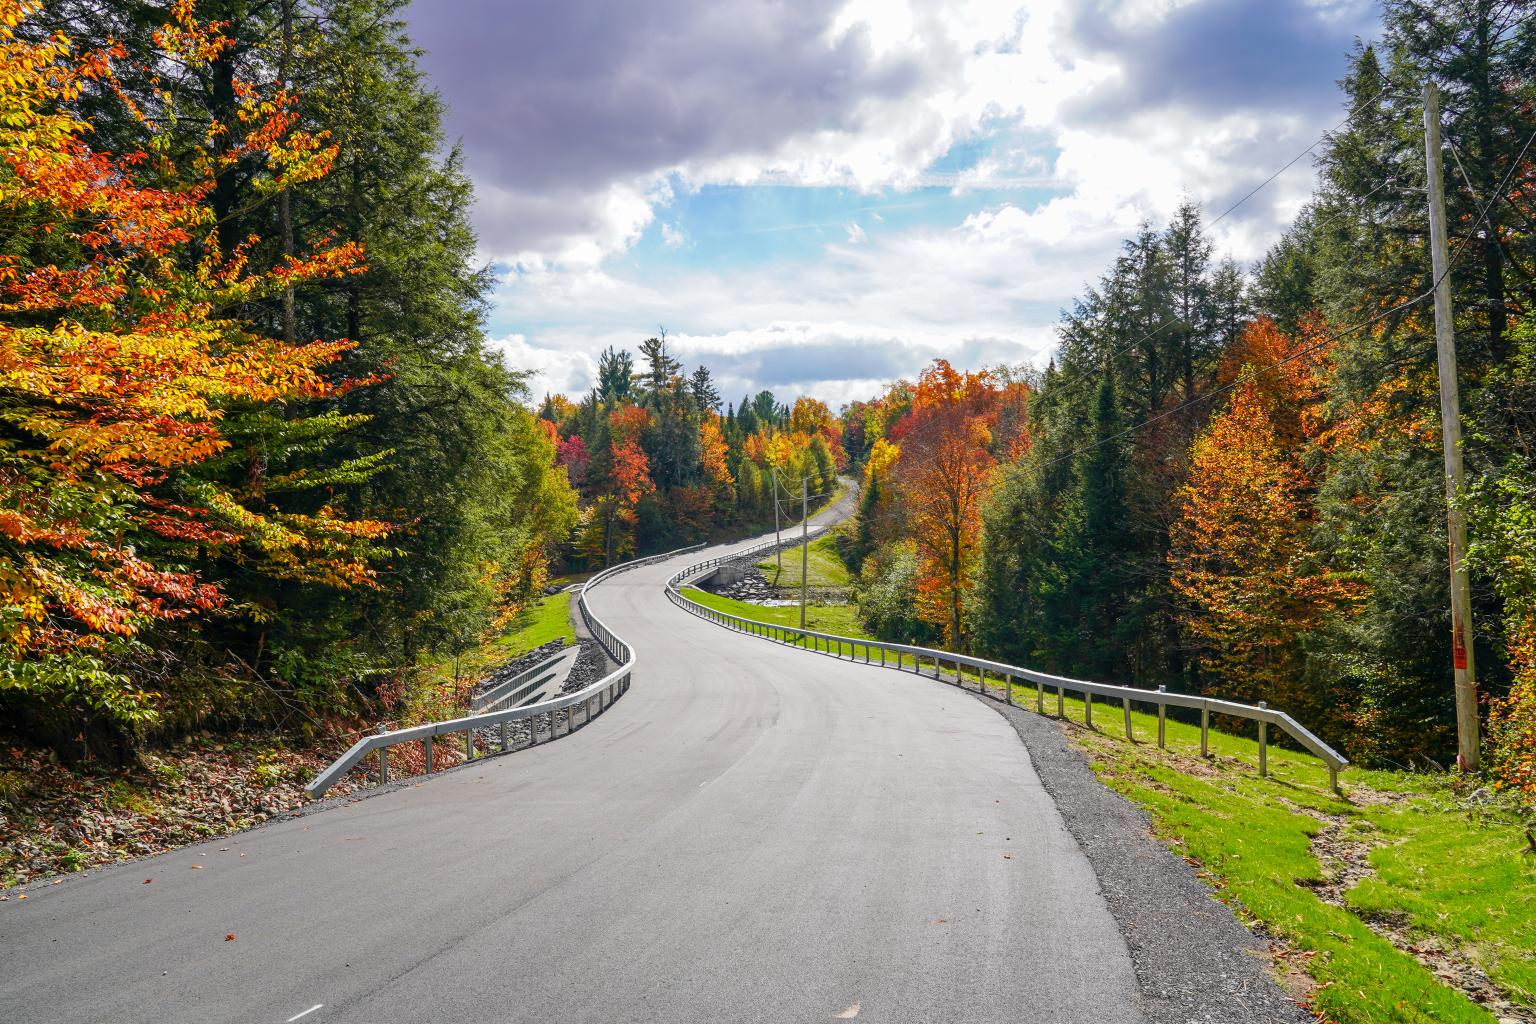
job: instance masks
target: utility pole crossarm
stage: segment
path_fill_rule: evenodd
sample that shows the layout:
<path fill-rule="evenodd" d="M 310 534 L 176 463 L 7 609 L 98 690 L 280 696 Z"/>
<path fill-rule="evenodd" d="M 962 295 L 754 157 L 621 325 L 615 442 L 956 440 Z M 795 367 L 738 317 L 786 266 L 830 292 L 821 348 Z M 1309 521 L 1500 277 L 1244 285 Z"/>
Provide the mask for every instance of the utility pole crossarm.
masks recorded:
<path fill-rule="evenodd" d="M 1464 771 L 1474 771 L 1478 768 L 1480 738 L 1474 653 L 1471 632 L 1472 618 L 1467 558 L 1468 539 L 1465 515 L 1458 502 L 1464 488 L 1459 395 L 1444 196 L 1438 86 L 1430 80 L 1424 86 L 1424 119 L 1432 269 L 1434 284 L 1434 316 L 1444 454 L 1452 613 L 1452 642 L 1459 766 Z"/>

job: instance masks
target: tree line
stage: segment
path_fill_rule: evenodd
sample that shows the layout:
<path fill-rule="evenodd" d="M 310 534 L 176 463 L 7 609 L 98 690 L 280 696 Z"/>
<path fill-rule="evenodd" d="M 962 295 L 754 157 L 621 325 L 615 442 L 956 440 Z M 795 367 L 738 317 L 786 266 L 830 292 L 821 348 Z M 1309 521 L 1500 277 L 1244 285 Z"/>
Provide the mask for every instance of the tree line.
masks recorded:
<path fill-rule="evenodd" d="M 803 396 L 787 407 L 768 389 L 724 406 L 709 367 L 698 365 L 691 373 L 669 352 L 664 332 L 639 345 L 640 368 L 630 352 L 609 348 L 600 355 L 596 384 L 578 403 L 560 395 L 547 396 L 539 413 L 557 446 L 557 460 L 580 495 L 583 506 L 572 553 L 592 568 L 701 541 L 730 528 L 740 529 L 773 523 L 775 494 L 782 505 L 800 496 L 821 497 L 835 489 L 837 474 L 847 463 L 839 420 L 822 401 Z"/>
<path fill-rule="evenodd" d="M 866 619 L 890 635 L 929 635 L 1006 660 L 1087 678 L 1270 701 L 1295 713 L 1357 760 L 1379 764 L 1448 763 L 1455 753 L 1445 515 L 1432 304 L 1427 215 L 1421 91 L 1426 78 L 1442 88 L 1457 341 L 1460 358 L 1479 668 L 1495 771 L 1504 784 L 1536 791 L 1536 466 L 1530 444 L 1536 396 L 1532 136 L 1536 131 L 1536 27 L 1513 5 L 1457 5 L 1388 0 L 1380 41 L 1356 47 L 1341 85 L 1350 118 L 1319 145 L 1317 193 L 1256 267 L 1217 258 L 1197 206 L 1185 203 L 1165 226 L 1145 225 L 1060 320 L 1056 355 L 1044 371 L 958 375 L 942 364 L 879 399 L 845 409 L 845 433 L 868 481 L 861 516 L 845 545 L 862 573 Z M 943 436 L 966 455 L 942 471 L 929 455 L 906 462 L 900 431 L 916 396 L 938 385 L 944 415 L 970 423 Z M 919 594 L 961 590 L 958 601 L 918 601 L 915 617 L 891 600 L 908 579 Z M 1010 377 L 1019 379 L 1022 427 L 996 433 Z M 934 503 L 949 517 L 949 555 L 931 555 Z"/>
<path fill-rule="evenodd" d="M 442 134 L 442 104 L 422 79 L 395 0 L 170 3 L 4 2 L 0 265 L 0 513 L 3 529 L 0 707 L 8 727 L 75 756 L 125 757 L 139 739 L 197 728 L 279 723 L 306 732 L 353 712 L 416 660 L 535 598 L 545 583 L 550 556 L 576 519 L 576 500 L 526 399 L 528 380 L 487 348 L 482 325 L 490 277 L 474 264 L 470 184 Z"/>
<path fill-rule="evenodd" d="M 642 345 L 642 371 L 627 353 L 607 352 L 596 389 L 577 404 L 554 396 L 535 409 L 528 374 L 506 365 L 484 335 L 492 273 L 476 263 L 471 184 L 443 131 L 443 104 L 424 79 L 401 17 L 405 0 L 0 0 L 0 372 L 0 729 L 73 759 L 130 760 L 141 747 L 197 731 L 274 730 L 297 740 L 422 707 L 430 662 L 493 636 L 541 598 L 553 573 L 685 543 L 770 516 L 769 467 L 826 491 L 843 461 L 835 416 L 809 399 L 786 409 L 767 391 L 723 413 L 707 369 L 685 377 L 660 338 Z"/>

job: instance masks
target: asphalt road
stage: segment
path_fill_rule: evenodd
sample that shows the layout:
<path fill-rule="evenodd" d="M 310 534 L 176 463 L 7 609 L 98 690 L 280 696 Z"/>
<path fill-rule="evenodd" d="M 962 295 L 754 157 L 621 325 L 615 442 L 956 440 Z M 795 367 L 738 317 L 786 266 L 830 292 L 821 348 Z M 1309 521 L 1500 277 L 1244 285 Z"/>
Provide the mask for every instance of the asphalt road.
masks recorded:
<path fill-rule="evenodd" d="M 660 592 L 675 562 L 623 574 L 594 591 L 594 610 L 639 651 L 632 691 L 591 726 L 547 746 L 483 761 L 425 782 L 233 837 L 31 890 L 28 901 L 0 904 L 0 1022 L 31 1022 L 380 1022 L 551 1021 L 603 1022 L 1023 1022 L 1115 1024 L 1143 1020 L 1132 959 L 1090 867 L 1006 719 L 974 699 L 927 679 L 841 662 L 731 633 L 672 607 Z"/>

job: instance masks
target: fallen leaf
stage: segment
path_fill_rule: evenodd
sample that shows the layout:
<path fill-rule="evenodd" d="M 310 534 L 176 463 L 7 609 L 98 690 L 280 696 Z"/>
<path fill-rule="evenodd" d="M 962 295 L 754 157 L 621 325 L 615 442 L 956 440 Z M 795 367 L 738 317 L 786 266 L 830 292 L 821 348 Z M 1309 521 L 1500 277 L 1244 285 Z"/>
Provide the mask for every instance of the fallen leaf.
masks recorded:
<path fill-rule="evenodd" d="M 1003 856 L 1004 859 L 1012 859 L 1012 853 L 1004 853 Z"/>
<path fill-rule="evenodd" d="M 856 1002 L 848 1008 L 833 1016 L 837 1019 L 852 1019 L 858 1016 L 861 1006 L 860 1002 Z"/>
<path fill-rule="evenodd" d="M 25 900 L 28 898 L 27 894 L 23 893 L 17 895 L 17 900 Z"/>
<path fill-rule="evenodd" d="M 143 882 L 142 884 L 151 884 L 153 880 L 150 878 L 146 878 Z"/>
<path fill-rule="evenodd" d="M 235 941 L 236 937 L 234 933 L 227 933 L 225 937 L 225 942 Z"/>
<path fill-rule="evenodd" d="M 201 869 L 203 865 L 199 864 L 194 864 L 189 867 L 192 869 Z"/>

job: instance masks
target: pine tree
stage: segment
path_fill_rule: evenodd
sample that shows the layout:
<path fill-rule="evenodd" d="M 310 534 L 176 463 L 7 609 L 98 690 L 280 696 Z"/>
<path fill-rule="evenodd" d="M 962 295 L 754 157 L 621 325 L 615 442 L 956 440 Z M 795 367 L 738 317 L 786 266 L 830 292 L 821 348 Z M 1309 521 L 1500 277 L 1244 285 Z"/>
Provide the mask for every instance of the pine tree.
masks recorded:
<path fill-rule="evenodd" d="M 610 403 L 622 402 L 629 397 L 634 373 L 633 358 L 628 351 L 617 351 L 611 346 L 599 355 L 597 392 L 603 401 Z"/>
<path fill-rule="evenodd" d="M 721 401 L 721 397 L 713 382 L 711 373 L 706 366 L 700 364 L 689 378 L 689 391 L 694 402 L 699 410 L 705 412 L 717 412 Z"/>

